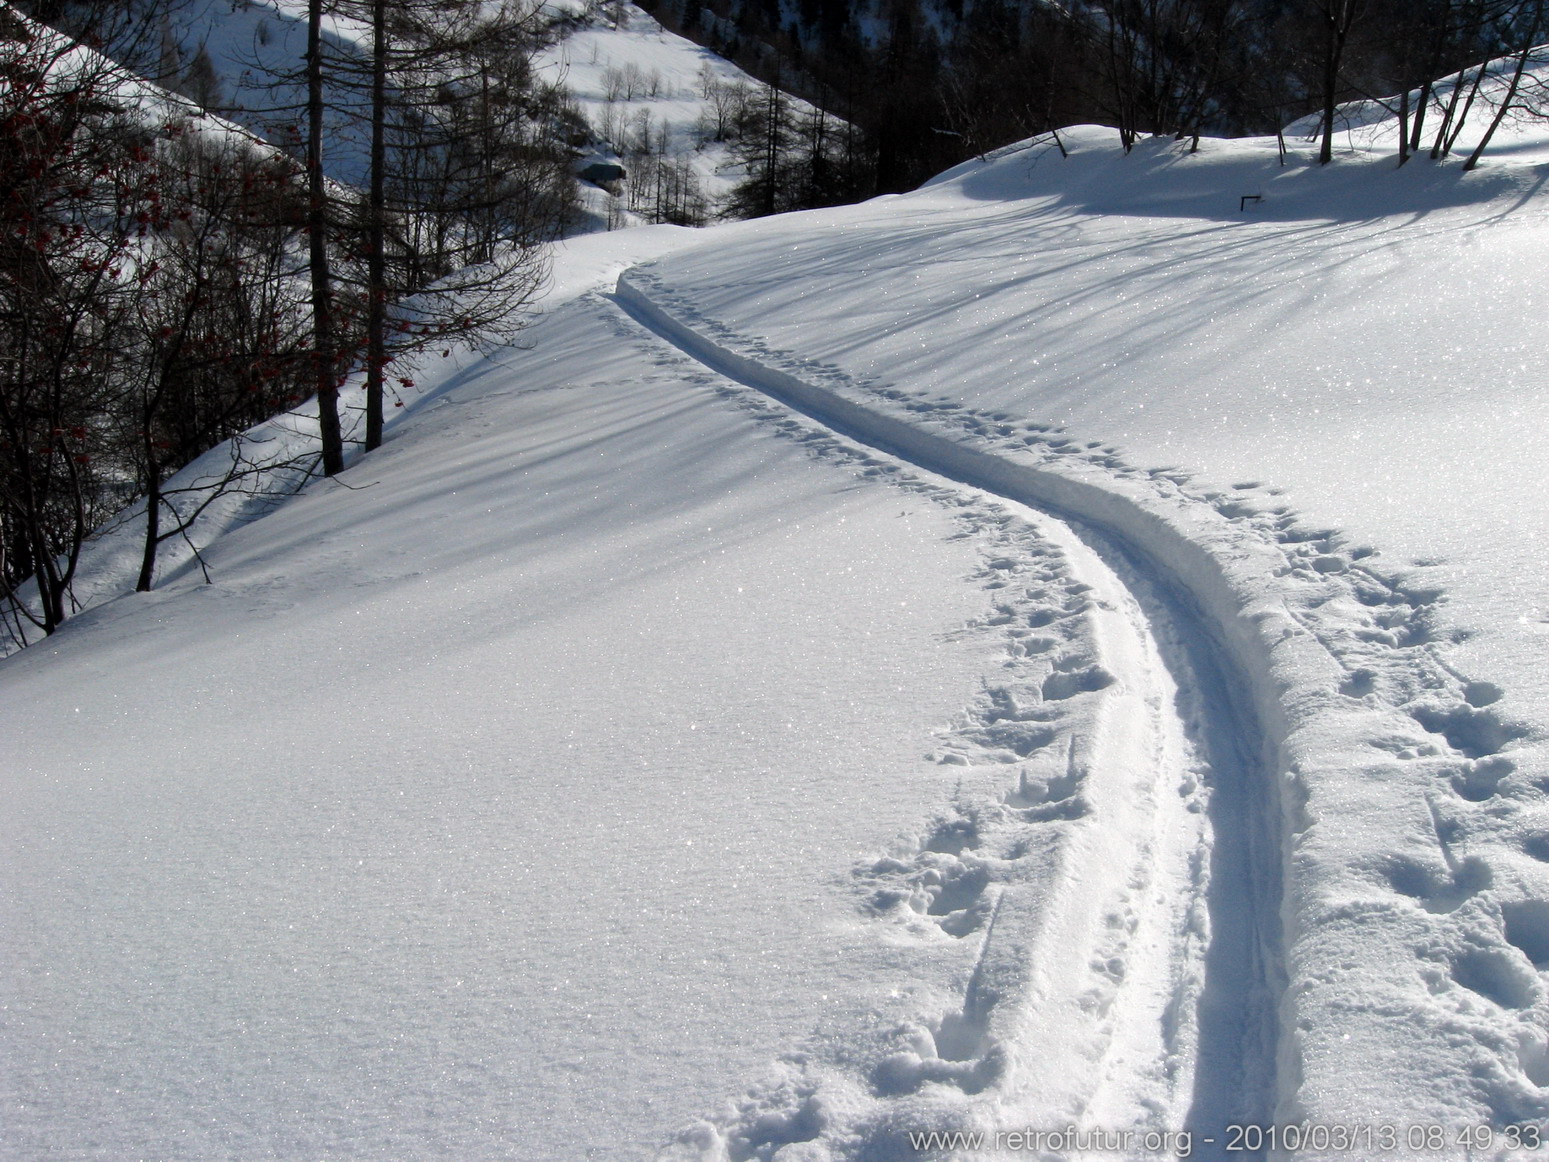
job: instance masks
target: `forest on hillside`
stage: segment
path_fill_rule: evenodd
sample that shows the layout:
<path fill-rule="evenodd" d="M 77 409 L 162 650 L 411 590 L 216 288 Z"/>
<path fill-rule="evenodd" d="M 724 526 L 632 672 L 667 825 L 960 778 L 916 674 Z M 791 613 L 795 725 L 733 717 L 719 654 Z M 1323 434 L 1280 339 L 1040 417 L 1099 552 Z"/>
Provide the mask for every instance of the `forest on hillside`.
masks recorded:
<path fill-rule="evenodd" d="M 167 32 L 185 0 L 0 0 L 0 612 L 12 646 L 50 634 L 74 612 L 74 577 L 87 539 L 110 518 L 139 523 L 139 590 L 154 586 L 159 552 L 220 496 L 252 491 L 275 472 L 339 474 L 351 445 L 369 451 L 382 442 L 384 412 L 412 385 L 415 361 L 460 341 L 497 342 L 514 334 L 545 277 L 548 245 L 578 221 L 576 159 L 583 148 L 612 150 L 633 175 L 621 199 L 636 220 L 693 224 L 843 203 L 911 187 L 966 157 L 1077 121 L 1113 124 L 1127 148 L 1141 136 L 1273 132 L 1293 118 L 1318 113 L 1323 162 L 1332 159 L 1339 104 L 1356 97 L 1389 98 L 1401 125 L 1399 159 L 1447 157 L 1476 99 L 1497 118 L 1539 115 L 1546 102 L 1530 68 L 1549 21 L 1549 0 L 1126 0 L 1064 6 L 1008 0 L 893 0 L 866 8 L 843 0 L 647 0 L 657 18 L 746 65 L 763 83 L 702 77 L 697 147 L 724 148 L 741 178 L 721 205 L 711 205 L 662 127 L 622 114 L 633 88 L 650 78 L 616 70 L 601 125 L 589 124 L 560 85 L 533 66 L 539 52 L 592 21 L 619 21 L 619 0 L 556 9 L 522 0 L 307 0 L 304 45 L 278 51 L 258 24 L 239 102 L 202 54 L 181 54 Z M 315 398 L 316 454 L 282 463 L 244 432 Z M 364 376 L 366 405 L 358 427 L 340 418 L 339 387 L 354 374 Z M 193 490 L 170 487 L 174 475 L 217 446 L 229 450 Z M 1511 79 L 1504 99 L 1479 97 L 1490 60 Z M 260 6 L 229 0 L 233 16 Z"/>
<path fill-rule="evenodd" d="M 1476 96 L 1483 62 L 1511 56 L 1529 65 L 1539 44 L 1549 38 L 1549 12 L 1542 0 L 1081 0 L 1068 4 L 1021 0 L 647 0 L 642 4 L 666 25 L 712 48 L 770 83 L 792 90 L 858 128 L 862 145 L 839 187 L 868 194 L 908 190 L 951 165 L 1012 141 L 1077 123 L 1112 124 L 1129 144 L 1141 135 L 1268 135 L 1309 112 L 1322 115 L 1323 159 L 1329 160 L 1338 106 L 1351 100 L 1388 100 L 1407 126 L 1404 154 L 1448 155 L 1465 108 Z M 1534 114 L 1545 105 L 1544 95 L 1518 89 L 1518 107 Z M 1451 76 L 1456 100 L 1432 101 L 1433 83 Z"/>
<path fill-rule="evenodd" d="M 24 6 L 0 5 L 0 489 L 0 594 L 12 642 L 52 632 L 73 612 L 72 586 L 84 543 L 96 528 L 135 501 L 144 544 L 137 588 L 152 587 L 158 551 L 221 495 L 255 489 L 267 473 L 343 470 L 345 445 L 337 390 L 357 368 L 368 378 L 363 447 L 381 443 L 383 412 L 412 381 L 402 362 L 458 338 L 496 341 L 511 332 L 545 277 L 545 248 L 574 216 L 574 182 L 557 127 L 558 93 L 532 76 L 531 57 L 552 30 L 530 5 L 446 0 L 331 0 L 326 16 L 352 20 L 360 35 L 352 44 L 325 33 L 323 5 L 312 4 L 303 57 L 261 53 L 268 33 L 260 29 L 249 71 L 260 79 L 262 135 L 206 114 L 226 111 L 198 57 L 179 72 L 165 33 L 178 0 L 41 0 Z M 316 397 L 319 447 L 307 464 L 282 463 L 243 434 L 255 423 Z M 230 458 L 186 496 L 164 486 L 179 469 L 222 443 Z"/>

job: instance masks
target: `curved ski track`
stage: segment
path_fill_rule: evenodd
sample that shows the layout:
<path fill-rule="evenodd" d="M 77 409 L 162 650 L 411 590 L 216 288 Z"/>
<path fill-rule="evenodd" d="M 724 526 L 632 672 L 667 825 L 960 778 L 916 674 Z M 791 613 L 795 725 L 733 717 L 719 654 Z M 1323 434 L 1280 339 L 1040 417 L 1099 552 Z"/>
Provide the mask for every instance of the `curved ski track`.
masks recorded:
<path fill-rule="evenodd" d="M 1276 1014 L 1284 983 L 1280 910 L 1282 841 L 1272 746 L 1257 716 L 1251 682 L 1175 568 L 1154 558 L 1111 512 L 1115 499 L 858 405 L 830 390 L 716 343 L 663 309 L 634 273 L 620 278 L 614 302 L 636 322 L 710 370 L 771 397 L 861 444 L 1036 511 L 1023 515 L 1044 545 L 1040 591 L 1057 598 L 1051 610 L 1016 619 L 1042 627 L 1058 617 L 1083 615 L 1095 658 L 1065 643 L 1030 696 L 996 690 L 975 734 L 995 762 L 1021 761 L 1017 782 L 1001 791 L 998 806 L 941 822 L 913 860 L 886 859 L 866 871 L 881 905 L 908 898 L 952 935 L 977 937 L 980 954 L 959 1011 L 922 1022 L 874 1071 L 871 1091 L 882 1098 L 911 1096 L 931 1081 L 973 1095 L 993 1089 L 998 1110 L 970 1120 L 975 1126 L 1194 1131 L 1194 1157 L 1216 1157 L 1226 1123 L 1270 1123 L 1278 1101 Z M 732 1159 L 766 1157 L 781 1146 L 818 1137 L 822 1104 L 798 1086 L 783 1110 L 749 1111 L 725 1148 Z M 877 1160 L 918 1156 L 903 1139 L 907 1118 L 852 1134 L 844 1155 Z M 949 761 L 987 761 L 983 752 Z"/>
<path fill-rule="evenodd" d="M 646 267 L 619 277 L 619 325 L 729 379 L 717 391 L 820 454 L 839 455 L 970 514 L 995 598 L 1009 681 L 989 684 L 945 755 L 982 783 L 1003 763 L 1021 763 L 1016 785 L 956 806 L 912 851 L 861 870 L 878 911 L 922 914 L 948 935 L 973 939 L 978 958 L 955 999 L 895 1031 L 896 1051 L 857 1080 L 856 1065 L 794 1053 L 778 1083 L 752 1089 L 727 1121 L 699 1124 L 677 1140 L 695 1162 L 880 1162 L 917 1157 L 1153 1158 L 1169 1150 L 1143 1144 L 909 1147 L 909 1129 L 1189 1128 L 1193 1157 L 1223 1156 L 1220 1126 L 1250 1121 L 1263 1129 L 1367 1124 L 1377 1110 L 1393 1126 L 1549 1127 L 1549 887 L 1549 759 L 1542 731 L 1509 713 L 1507 691 L 1458 671 L 1448 653 L 1474 631 L 1449 619 L 1428 559 L 1394 564 L 1335 529 L 1309 523 L 1260 481 L 1220 486 L 1171 468 L 1135 468 L 1112 448 L 1009 413 L 983 413 L 945 395 L 902 391 L 776 349 L 727 327 Z M 1186 800 L 1196 767 L 1205 780 L 1204 821 L 1177 818 L 1155 796 L 1171 783 Z M 1072 522 L 1067 527 L 914 475 L 912 465 Z M 1334 1162 L 1350 1152 L 1311 1137 L 1275 1156 Z M 1118 707 L 1164 704 L 1179 690 L 1172 718 Z M 1151 783 L 1123 782 L 1126 761 L 1152 771 Z M 1484 1157 L 1463 1140 L 1437 1158 Z M 767 395 L 812 418 L 821 429 L 763 402 Z M 1108 656 L 1122 672 L 1115 682 L 1092 672 Z M 835 433 L 908 462 L 892 465 Z M 1111 822 L 1120 830 L 1117 847 L 1095 839 Z M 1498 1136 L 1492 1159 L 1510 1155 L 1510 1135 Z M 1105 932 L 1078 928 L 1100 914 Z"/>

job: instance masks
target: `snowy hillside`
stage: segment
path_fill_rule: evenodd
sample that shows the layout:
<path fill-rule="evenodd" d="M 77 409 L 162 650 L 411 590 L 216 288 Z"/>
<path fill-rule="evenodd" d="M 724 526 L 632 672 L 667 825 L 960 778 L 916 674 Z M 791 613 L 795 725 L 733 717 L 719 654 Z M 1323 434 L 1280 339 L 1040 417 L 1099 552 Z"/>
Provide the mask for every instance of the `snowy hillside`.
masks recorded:
<path fill-rule="evenodd" d="M 599 189 L 582 186 L 589 210 L 605 225 L 636 224 L 653 201 L 647 192 L 653 184 L 675 180 L 684 186 L 673 200 L 684 218 L 708 219 L 724 203 L 733 186 L 746 175 L 723 141 L 717 139 L 716 105 L 723 106 L 723 122 L 738 93 L 750 91 L 755 82 L 739 69 L 705 49 L 664 30 L 652 17 L 632 4 L 617 4 L 566 36 L 545 53 L 541 62 L 545 75 L 563 85 L 594 132 L 597 144 L 581 163 L 610 161 L 626 171 L 619 193 L 631 195 L 609 200 Z"/>
<path fill-rule="evenodd" d="M 1138 962 L 1148 991 L 1153 948 L 1116 934 L 1019 958 L 1017 983 L 1000 989 L 975 1062 L 1007 1057 L 987 1126 L 1255 1122 L 1501 1125 L 1545 1115 L 1544 868 L 1545 591 L 1538 566 L 1549 535 L 1537 352 L 1546 332 L 1534 274 L 1546 260 L 1541 145 L 1476 173 L 1347 157 L 1339 169 L 1277 165 L 1273 142 L 1208 143 L 1199 156 L 1159 141 L 1123 158 L 1105 130 L 1067 134 L 1068 161 L 1046 143 L 965 168 L 914 196 L 813 219 L 741 227 L 737 241 L 628 274 L 620 302 L 680 347 L 935 469 L 1075 517 L 1165 592 L 1157 597 L 1187 658 L 1221 666 L 1220 703 L 1199 713 L 1241 747 L 1231 776 L 1210 756 L 1210 884 L 1199 889 L 1212 938 L 1199 963 L 1199 1025 L 1176 1044 L 1135 1053 L 1121 1015 Z M 1049 1062 L 1038 1050 L 1058 1003 L 1089 1014 L 1085 1050 Z M 1122 919 L 1150 875 L 1120 867 L 1105 908 Z M 1020 881 L 980 849 L 954 874 Z M 1177 922 L 1170 988 L 1190 980 L 1187 923 Z M 1060 960 L 1087 978 L 1051 995 L 1048 975 Z M 1130 1078 L 1127 1104 L 1107 1104 L 1108 1071 Z M 1013 805 L 1027 776 L 1003 777 L 1002 803 Z M 1170 1025 L 1153 1010 L 1142 1027 Z"/>
<path fill-rule="evenodd" d="M 439 362 L 378 453 L 213 542 L 198 569 L 93 609 L 1 665 L 0 1154 L 18 1158 L 700 1159 L 1532 1157 L 1549 1123 L 1549 588 L 1541 277 L 1549 258 L 1543 139 L 1527 133 L 1477 172 L 1352 152 L 1324 170 L 1265 141 L 1147 142 L 1125 156 L 1111 131 L 1082 128 L 968 164 L 912 195 L 694 232 L 664 227 L 572 240 L 529 349 Z"/>
<path fill-rule="evenodd" d="M 547 26 L 550 44 L 535 57 L 536 70 L 546 83 L 561 86 L 590 133 L 590 140 L 574 142 L 578 175 L 597 163 L 622 167 L 626 175 L 606 192 L 591 181 L 582 181 L 581 192 L 591 228 L 614 228 L 650 220 L 662 204 L 676 217 L 704 220 L 716 214 L 732 187 L 746 175 L 727 145 L 734 104 L 757 86 L 750 76 L 706 49 L 670 33 L 634 4 L 584 4 L 574 0 L 552 0 L 540 6 L 535 25 Z M 222 108 L 227 114 L 281 144 L 287 143 L 302 102 L 298 72 L 305 48 L 305 5 L 289 0 L 195 0 L 169 20 L 164 80 Z M 331 91 L 329 170 L 342 181 L 359 183 L 365 164 L 365 96 Z M 329 40 L 347 53 L 365 57 L 370 31 L 361 22 L 331 15 L 324 28 Z M 678 184 L 668 197 L 656 189 L 663 181 Z M 793 111 L 809 109 L 805 103 L 791 99 Z"/>

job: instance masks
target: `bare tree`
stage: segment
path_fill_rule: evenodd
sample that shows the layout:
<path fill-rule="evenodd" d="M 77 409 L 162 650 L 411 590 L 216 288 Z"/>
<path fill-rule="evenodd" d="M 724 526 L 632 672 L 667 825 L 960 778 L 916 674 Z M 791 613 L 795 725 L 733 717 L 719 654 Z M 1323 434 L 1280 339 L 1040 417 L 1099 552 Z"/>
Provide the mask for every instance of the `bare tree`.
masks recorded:
<path fill-rule="evenodd" d="M 232 462 L 219 478 L 202 482 L 198 493 L 212 497 L 258 484 L 264 464 L 245 456 L 242 434 L 249 426 L 300 402 L 309 389 L 310 330 L 294 235 L 305 211 L 302 189 L 290 161 L 253 144 L 186 125 L 173 125 L 155 160 L 157 209 L 139 266 L 130 346 L 118 368 L 113 412 L 120 428 L 121 474 L 136 481 L 144 499 L 145 525 L 137 590 L 152 586 L 159 546 L 172 536 L 186 535 L 187 523 L 165 486 L 166 478 L 217 444 L 231 440 Z"/>
<path fill-rule="evenodd" d="M 510 336 L 520 324 L 519 311 L 541 285 L 545 258 L 542 244 L 554 238 L 574 211 L 574 180 L 553 141 L 563 116 L 563 93 L 539 82 L 530 63 L 551 23 L 537 5 L 516 0 L 309 0 L 307 50 L 301 75 L 305 91 L 304 163 L 309 194 L 308 243 L 312 287 L 315 379 L 325 475 L 343 469 L 344 435 L 338 412 L 338 390 L 350 368 L 363 365 L 366 381 L 364 447 L 373 449 L 382 442 L 391 365 L 420 348 L 473 332 Z M 324 37 L 321 18 L 327 11 L 351 16 L 371 29 L 366 43 L 353 45 Z M 273 115 L 286 112 L 285 93 L 298 74 L 275 71 Z"/>
<path fill-rule="evenodd" d="M 747 105 L 732 150 L 748 175 L 732 192 L 727 209 L 738 216 L 753 217 L 770 215 L 793 207 L 787 203 L 788 167 L 794 132 L 790 99 L 780 88 L 778 74 L 774 83 L 759 85 Z"/>
<path fill-rule="evenodd" d="M 1366 10 L 1366 0 L 1311 0 L 1311 7 L 1323 32 L 1321 79 L 1321 141 L 1319 159 L 1321 165 L 1332 161 L 1337 106 L 1341 91 L 1342 68 L 1346 49 L 1353 29 Z"/>
<path fill-rule="evenodd" d="M 521 311 L 545 278 L 546 245 L 574 216 L 574 179 L 555 142 L 567 112 L 562 91 L 538 80 L 531 61 L 547 35 L 547 20 L 536 6 L 505 0 L 497 4 L 416 0 L 367 0 L 372 21 L 369 190 L 364 214 L 367 398 L 366 448 L 380 444 L 388 367 L 394 360 L 455 336 L 509 337 L 521 326 Z M 393 306 L 413 299 L 408 313 Z"/>
<path fill-rule="evenodd" d="M 103 436 L 99 420 L 132 310 L 135 240 L 151 221 L 144 194 L 150 148 L 146 133 L 126 111 L 124 71 L 67 36 L 0 8 L 0 590 L 16 616 L 51 634 L 68 616 L 70 590 L 83 543 L 112 497 L 93 447 Z M 19 598 L 19 588 L 31 580 L 37 604 Z"/>
<path fill-rule="evenodd" d="M 1489 143 L 1505 119 L 1516 110 L 1543 114 L 1543 99 L 1530 103 L 1521 101 L 1528 64 L 1543 51 L 1537 45 L 1545 23 L 1545 0 L 1530 0 L 1521 6 L 1516 14 L 1520 47 L 1516 54 L 1516 61 L 1507 90 L 1497 107 L 1488 127 L 1463 167 L 1466 172 L 1476 167 Z"/>
<path fill-rule="evenodd" d="M 335 325 L 331 259 L 328 243 L 330 196 L 324 164 L 325 104 L 325 72 L 322 27 L 324 0 L 308 0 L 306 63 L 306 149 L 307 227 L 313 325 L 312 357 L 324 475 L 332 476 L 344 470 L 343 440 L 339 412 L 340 363 Z"/>

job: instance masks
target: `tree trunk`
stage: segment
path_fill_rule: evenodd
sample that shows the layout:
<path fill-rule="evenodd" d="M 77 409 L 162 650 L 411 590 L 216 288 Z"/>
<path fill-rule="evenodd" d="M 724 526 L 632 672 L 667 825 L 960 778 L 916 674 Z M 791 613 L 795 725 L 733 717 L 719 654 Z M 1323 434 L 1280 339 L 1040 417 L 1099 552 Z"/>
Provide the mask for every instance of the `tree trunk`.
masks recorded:
<path fill-rule="evenodd" d="M 365 449 L 369 451 L 379 447 L 383 438 L 386 355 L 385 195 L 386 165 L 385 131 L 387 55 L 386 28 L 386 0 L 372 0 L 372 51 L 370 173 L 367 246 L 368 252 L 367 379 L 365 429 Z"/>
<path fill-rule="evenodd" d="M 337 356 L 332 309 L 331 276 L 326 234 L 328 222 L 326 181 L 322 163 L 322 140 L 324 129 L 323 75 L 321 23 L 323 0 L 308 0 L 308 42 L 306 64 L 308 125 L 307 162 L 309 256 L 313 325 L 313 357 L 324 475 L 331 476 L 343 471 L 343 444 L 338 408 Z"/>
<path fill-rule="evenodd" d="M 1506 95 L 1485 133 L 1464 165 L 1463 170 L 1467 173 L 1475 168 L 1489 142 L 1511 109 L 1520 87 L 1521 81 L 1536 43 L 1541 22 L 1542 4 L 1535 6 L 1533 21 L 1525 37 L 1515 70 Z"/>
<path fill-rule="evenodd" d="M 1410 120 L 1409 90 L 1407 80 L 1402 82 L 1402 90 L 1400 96 L 1399 125 L 1399 166 L 1403 165 L 1409 160 L 1410 152 L 1409 138 Z"/>
<path fill-rule="evenodd" d="M 1328 0 L 1323 10 L 1328 29 L 1323 76 L 1322 142 L 1319 160 L 1320 164 L 1328 164 L 1332 159 L 1332 144 L 1339 77 L 1348 38 L 1361 9 L 1362 0 Z"/>
<path fill-rule="evenodd" d="M 143 442 L 147 462 L 146 519 L 141 565 L 135 587 L 136 592 L 150 592 L 152 585 L 160 535 L 160 470 L 154 454 L 152 438 L 148 431 Z"/>

